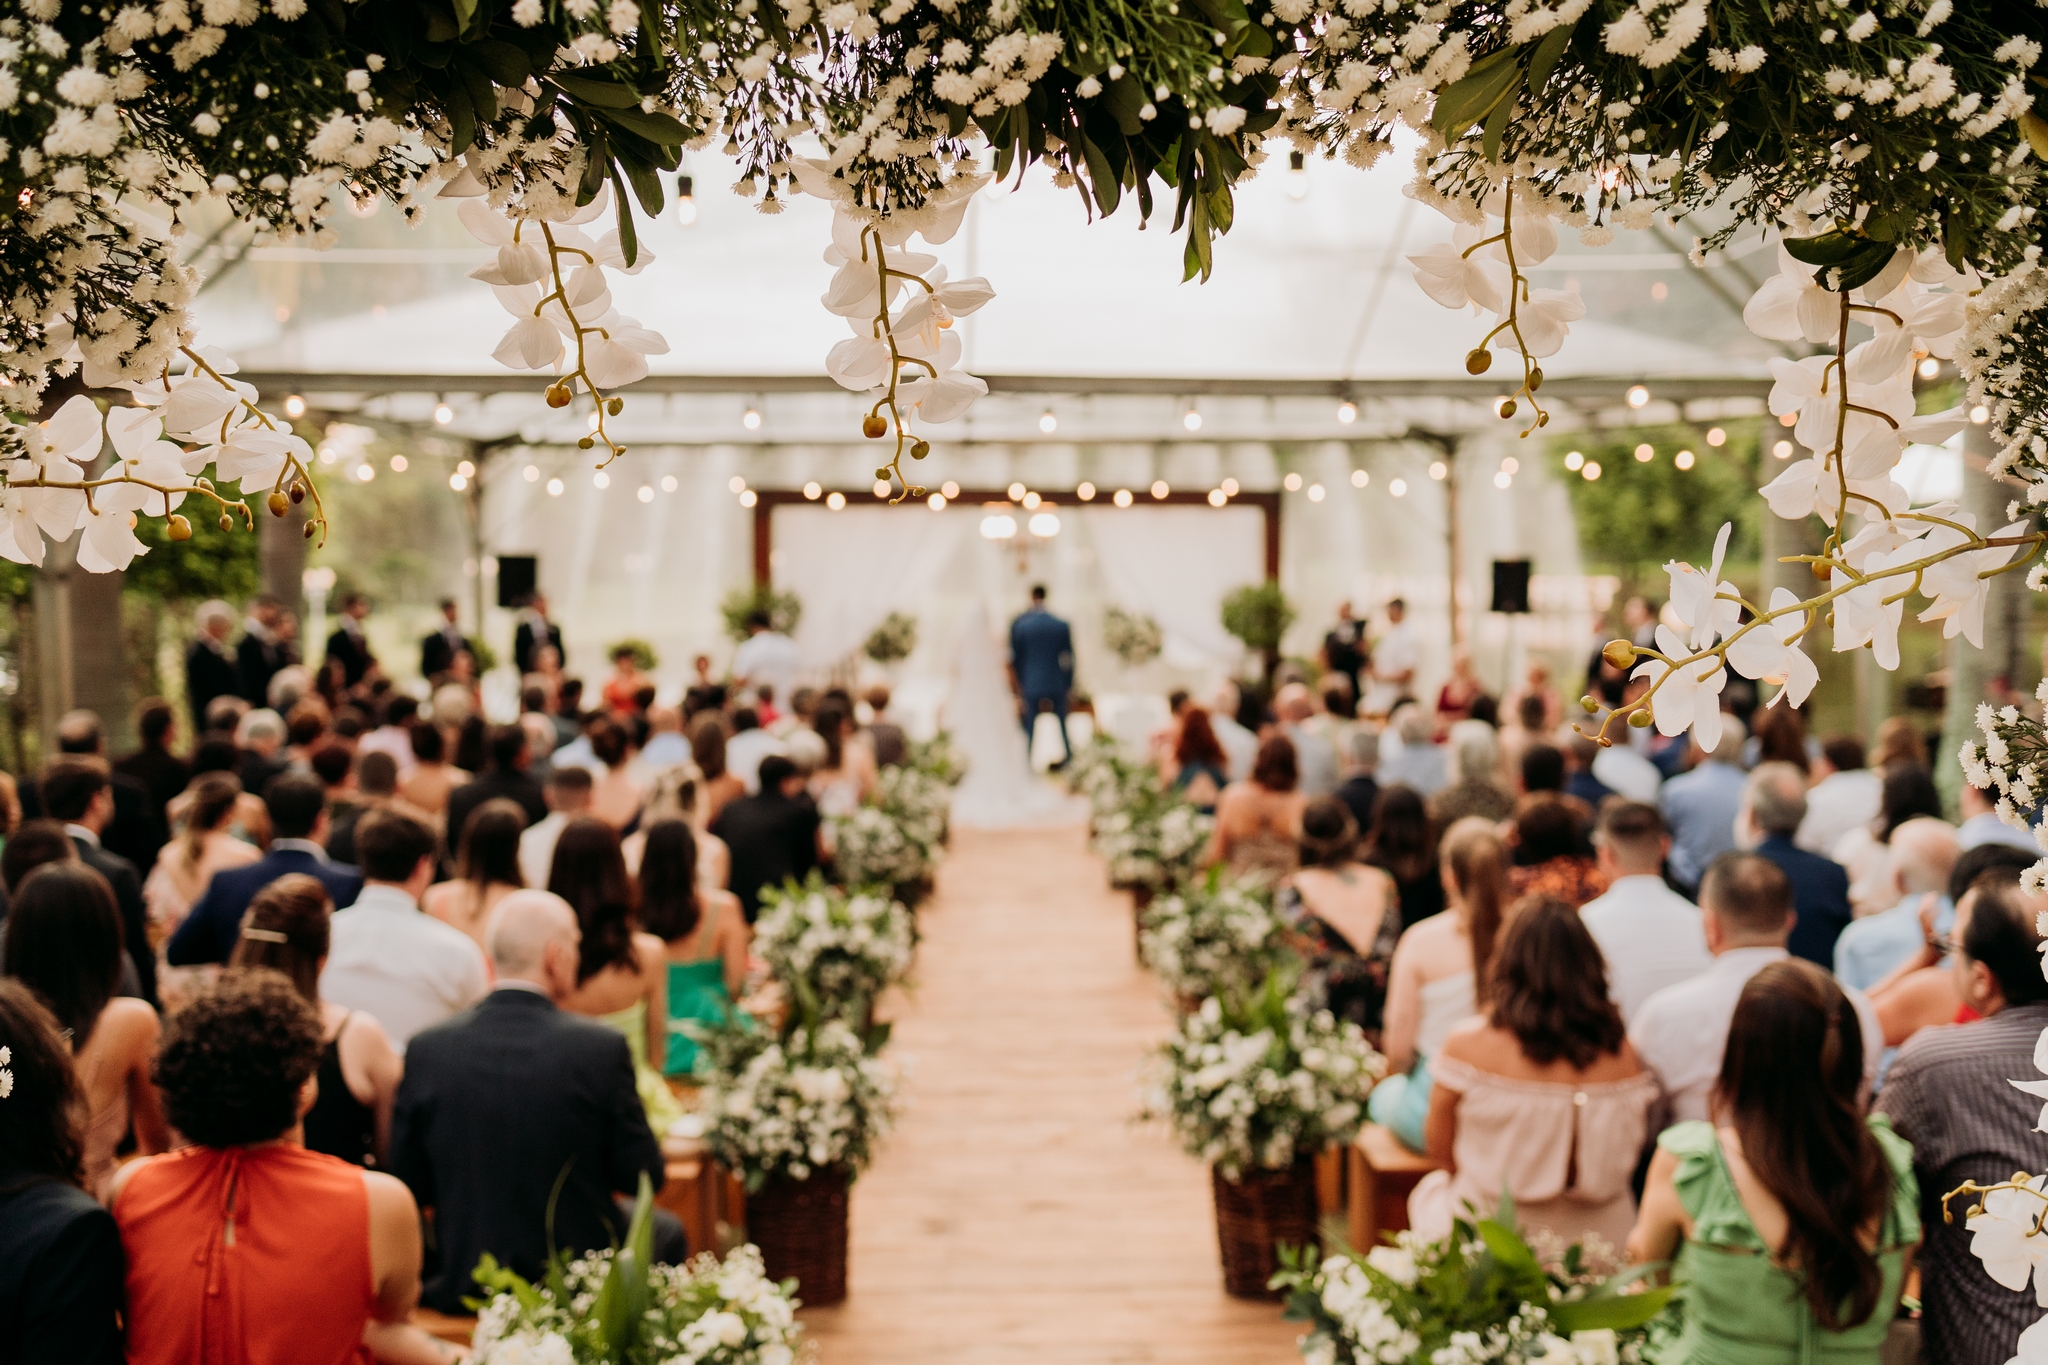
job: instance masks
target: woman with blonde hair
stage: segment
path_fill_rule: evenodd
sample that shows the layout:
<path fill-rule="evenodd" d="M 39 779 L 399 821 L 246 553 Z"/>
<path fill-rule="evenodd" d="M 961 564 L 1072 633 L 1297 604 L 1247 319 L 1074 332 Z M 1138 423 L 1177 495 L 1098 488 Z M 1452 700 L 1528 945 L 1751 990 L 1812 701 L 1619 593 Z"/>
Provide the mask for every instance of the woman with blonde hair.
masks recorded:
<path fill-rule="evenodd" d="M 692 830 L 697 847 L 695 866 L 699 887 L 708 892 L 726 887 L 731 855 L 725 842 L 705 829 L 703 773 L 693 762 L 666 768 L 655 775 L 634 832 L 622 841 L 622 852 L 628 869 L 634 876 L 640 876 L 648 832 L 655 823 L 670 820 L 681 821 Z"/>
<path fill-rule="evenodd" d="M 231 773 L 213 772 L 201 775 L 190 785 L 191 803 L 186 807 L 184 827 L 179 836 L 162 848 L 142 890 L 154 940 L 161 943 L 174 933 L 217 872 L 254 863 L 261 855 L 258 849 L 230 833 L 242 791 L 241 782 Z"/>
<path fill-rule="evenodd" d="M 1452 824 L 1440 841 L 1439 866 L 1448 911 L 1418 922 L 1403 934 L 1392 956 L 1382 1044 L 1391 1075 L 1372 1093 L 1371 1112 L 1373 1120 L 1389 1128 L 1412 1150 L 1422 1151 L 1432 1083 L 1430 1065 L 1458 1024 L 1475 1015 L 1488 999 L 1488 975 L 1509 899 L 1509 854 L 1492 821 L 1472 816 Z"/>

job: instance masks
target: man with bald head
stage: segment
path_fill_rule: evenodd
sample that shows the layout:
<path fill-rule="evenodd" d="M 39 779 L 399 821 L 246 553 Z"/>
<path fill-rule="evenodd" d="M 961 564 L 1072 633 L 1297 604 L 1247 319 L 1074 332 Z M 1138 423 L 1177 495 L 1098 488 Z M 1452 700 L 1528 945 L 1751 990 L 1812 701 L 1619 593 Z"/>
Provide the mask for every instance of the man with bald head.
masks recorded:
<path fill-rule="evenodd" d="M 1834 948 L 1834 969 L 1841 982 L 1867 992 L 1919 951 L 1925 939 L 1920 917 L 1924 905 L 1934 909 L 1937 931 L 1946 933 L 1955 910 L 1944 894 L 1961 852 L 1956 829 L 1940 819 L 1921 817 L 1898 824 L 1889 842 L 1896 900 L 1892 908 L 1858 919 L 1843 930 Z"/>
<path fill-rule="evenodd" d="M 576 989 L 580 938 L 577 920 L 567 902 L 547 891 L 521 890 L 502 899 L 486 924 L 486 946 L 497 977 L 495 988 L 474 1008 L 412 1037 L 390 1133 L 392 1169 L 432 1218 L 441 1264 L 422 1289 L 422 1303 L 446 1313 L 463 1313 L 462 1298 L 475 1292 L 471 1274 L 485 1252 L 530 1280 L 541 1276 L 551 1245 L 577 1253 L 624 1241 L 628 1218 L 617 1196 L 631 1196 L 643 1171 L 659 1190 L 665 1173 L 660 1148 L 646 1121 L 626 1040 L 616 1030 L 558 1007 Z M 674 1259 L 679 1226 L 670 1219 L 656 1249 Z"/>
<path fill-rule="evenodd" d="M 1836 941 L 1853 916 L 1848 894 L 1849 876 L 1839 863 L 1796 846 L 1795 837 L 1807 813 L 1806 775 L 1788 762 L 1766 762 L 1754 769 L 1742 786 L 1734 830 L 1737 843 L 1775 864 L 1790 881 L 1797 918 L 1787 946 L 1791 954 L 1830 970 L 1833 966 Z"/>

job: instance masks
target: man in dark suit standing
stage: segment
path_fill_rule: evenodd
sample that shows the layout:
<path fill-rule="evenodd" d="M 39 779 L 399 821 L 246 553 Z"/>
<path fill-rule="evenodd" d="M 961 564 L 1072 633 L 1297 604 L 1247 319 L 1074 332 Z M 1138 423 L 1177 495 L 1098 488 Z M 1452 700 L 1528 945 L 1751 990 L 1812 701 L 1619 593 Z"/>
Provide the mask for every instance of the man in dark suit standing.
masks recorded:
<path fill-rule="evenodd" d="M 525 1277 L 540 1278 L 552 1245 L 573 1254 L 623 1242 L 628 1218 L 617 1196 L 633 1194 L 643 1172 L 658 1190 L 666 1173 L 659 1143 L 649 1129 L 625 1038 L 604 1025 L 557 1008 L 576 988 L 580 933 L 568 903 L 546 891 L 524 890 L 507 895 L 492 912 L 486 936 L 497 985 L 477 1006 L 412 1036 L 392 1121 L 390 1170 L 410 1187 L 422 1210 L 430 1210 L 441 1262 L 422 1292 L 422 1303 L 444 1313 L 462 1313 L 462 1297 L 473 1292 L 472 1273 L 484 1253 Z M 683 1251 L 679 1222 L 656 1217 L 656 1261 L 678 1263 Z"/>
<path fill-rule="evenodd" d="M 156 958 L 148 934 L 140 874 L 133 862 L 102 847 L 101 834 L 113 820 L 115 807 L 108 766 L 99 756 L 62 755 L 47 764 L 39 785 L 44 809 L 50 818 L 62 821 L 82 861 L 102 874 L 111 886 L 123 924 L 124 945 L 135 967 L 142 999 L 157 1005 Z"/>
<path fill-rule="evenodd" d="M 224 601 L 212 600 L 201 605 L 196 616 L 197 632 L 185 655 L 186 687 L 194 734 L 206 732 L 206 714 L 208 706 L 216 697 L 240 694 L 240 673 L 236 655 L 227 642 L 235 624 L 232 609 Z"/>
<path fill-rule="evenodd" d="M 421 676 L 432 682 L 452 669 L 457 652 L 468 652 L 474 660 L 477 651 L 460 632 L 458 621 L 458 606 L 453 598 L 443 598 L 439 604 L 443 617 L 442 626 L 421 639 Z"/>
<path fill-rule="evenodd" d="M 189 765 L 170 751 L 175 722 L 175 708 L 160 698 L 148 698 L 137 710 L 137 726 L 140 744 L 137 750 L 113 764 L 115 783 L 125 777 L 140 783 L 148 795 L 152 819 L 158 830 L 167 830 L 166 806 L 183 791 L 191 778 Z"/>
<path fill-rule="evenodd" d="M 100 831 L 100 845 L 140 869 L 150 869 L 167 838 L 165 827 L 154 810 L 149 788 L 135 777 L 110 769 L 113 814 Z M 56 729 L 58 754 L 106 759 L 105 733 L 99 716 L 90 710 L 78 709 L 61 716 Z M 26 780 L 19 785 L 17 794 L 23 820 L 44 817 L 66 819 L 45 808 L 38 783 Z"/>
<path fill-rule="evenodd" d="M 560 662 L 564 653 L 562 631 L 548 619 L 546 598 L 536 592 L 528 598 L 521 612 L 514 636 L 514 663 L 522 675 L 536 671 L 537 649 L 543 645 L 552 645 Z"/>
<path fill-rule="evenodd" d="M 254 707 L 266 707 L 269 682 L 276 673 L 296 660 L 294 650 L 282 631 L 285 610 L 279 600 L 266 594 L 252 600 L 243 624 L 245 633 L 236 650 L 240 695 Z"/>
<path fill-rule="evenodd" d="M 1782 869 L 1791 886 L 1796 920 L 1786 944 L 1789 953 L 1833 971 L 1836 941 L 1853 917 L 1847 872 L 1840 864 L 1797 847 L 1793 839 L 1807 811 L 1806 781 L 1797 768 L 1785 762 L 1760 763 L 1744 784 L 1735 824 L 1736 841 Z"/>
<path fill-rule="evenodd" d="M 345 686 L 353 688 L 361 682 L 377 661 L 368 644 L 362 623 L 369 611 L 369 600 L 361 593 L 350 593 L 344 596 L 340 604 L 338 625 L 326 642 L 326 657 L 330 665 L 338 660 L 342 667 Z"/>
<path fill-rule="evenodd" d="M 1012 681 L 1023 705 L 1022 719 L 1028 743 L 1040 710 L 1050 708 L 1058 719 L 1064 752 L 1072 757 L 1065 724 L 1074 677 L 1074 654 L 1069 624 L 1050 613 L 1045 606 L 1047 591 L 1042 584 L 1031 588 L 1031 607 L 1014 620 L 1010 633 Z"/>
<path fill-rule="evenodd" d="M 337 911 L 353 904 L 364 882 L 358 869 L 330 862 L 322 846 L 327 824 L 325 787 L 316 776 L 288 771 L 272 779 L 262 794 L 275 832 L 268 853 L 255 863 L 217 873 L 167 945 L 167 960 L 176 966 L 227 962 L 238 940 L 243 916 L 254 896 L 276 879 L 294 872 L 315 876 L 325 885 Z"/>

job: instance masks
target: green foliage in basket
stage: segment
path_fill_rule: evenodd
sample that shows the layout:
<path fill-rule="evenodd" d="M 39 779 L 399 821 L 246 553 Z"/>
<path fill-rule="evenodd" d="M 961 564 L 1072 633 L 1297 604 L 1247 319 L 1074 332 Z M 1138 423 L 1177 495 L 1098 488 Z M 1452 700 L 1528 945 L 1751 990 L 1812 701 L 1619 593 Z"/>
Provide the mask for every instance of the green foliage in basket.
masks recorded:
<path fill-rule="evenodd" d="M 742 1175 L 750 1192 L 776 1174 L 803 1181 L 818 1170 L 838 1165 L 855 1177 L 867 1164 L 895 1118 L 894 1079 L 875 1056 L 888 1037 L 887 1025 L 872 1026 L 864 1036 L 843 1020 L 822 1017 L 818 1001 L 801 978 L 785 983 L 793 996 L 789 1022 L 779 1034 L 732 1024 L 720 1027 L 683 1026 L 704 1051 L 696 1071 L 704 1083 L 701 1112 L 706 1140 L 718 1162 Z"/>
<path fill-rule="evenodd" d="M 1148 1115 L 1167 1118 L 1184 1150 L 1235 1180 L 1250 1169 L 1280 1170 L 1326 1147 L 1349 1145 L 1364 1121 L 1366 1095 L 1385 1073 L 1386 1063 L 1353 1022 L 1337 1020 L 1328 1010 L 1310 1010 L 1295 992 L 1292 974 L 1276 969 L 1255 989 L 1208 997 L 1194 1013 L 1187 1015 L 1159 1050 L 1157 1088 L 1147 1104 Z"/>
<path fill-rule="evenodd" d="M 967 770 L 967 760 L 954 744 L 949 732 L 942 730 L 928 740 L 907 743 L 905 763 L 899 766 L 919 771 L 937 779 L 948 787 L 956 787 L 965 777 Z"/>
<path fill-rule="evenodd" d="M 1548 1267 L 1516 1230 L 1511 1200 L 1492 1219 L 1456 1222 L 1451 1236 L 1432 1242 L 1403 1231 L 1387 1246 L 1319 1261 L 1314 1248 L 1281 1251 L 1284 1268 L 1273 1283 L 1289 1290 L 1287 1317 L 1309 1325 L 1300 1347 L 1310 1365 L 1633 1365 L 1654 1357 L 1653 1345 L 1673 1332 L 1672 1287 L 1646 1287 L 1645 1280 L 1658 1266 L 1635 1267 L 1610 1277 L 1592 1272 L 1586 1247 L 1574 1242 Z"/>
<path fill-rule="evenodd" d="M 888 896 L 857 892 L 851 894 L 828 885 L 814 872 L 806 886 L 763 892 L 764 907 L 754 929 L 754 947 L 779 982 L 802 982 L 818 1001 L 821 1014 L 864 1024 L 875 997 L 903 976 L 911 960 L 914 927 L 909 911 Z"/>
<path fill-rule="evenodd" d="M 797 628 L 802 615 L 802 602 L 792 593 L 778 593 L 768 584 L 757 584 L 733 590 L 722 599 L 720 609 L 727 636 L 738 642 L 748 638 L 747 619 L 757 611 L 767 612 L 772 630 L 782 634 L 792 634 Z"/>
<path fill-rule="evenodd" d="M 742 1245 L 723 1259 L 703 1253 L 684 1266 L 658 1265 L 652 1259 L 653 1191 L 643 1172 L 632 1219 L 623 1246 L 573 1257 L 558 1250 L 538 1283 L 528 1281 L 486 1254 L 474 1273 L 484 1297 L 468 1301 L 479 1311 L 471 1356 L 476 1365 L 639 1365 L 643 1362 L 689 1361 L 699 1365 L 793 1365 L 802 1343 L 802 1328 L 795 1318 L 794 1281 L 778 1283 L 765 1277 L 760 1252 Z"/>
<path fill-rule="evenodd" d="M 1213 819 L 1201 813 L 1179 793 L 1164 789 L 1156 764 L 1132 762 L 1123 757 L 1112 740 L 1100 737 L 1074 754 L 1067 771 L 1068 787 L 1089 800 L 1091 837 L 1096 851 L 1108 861 L 1111 884 L 1126 888 L 1158 888 L 1175 886 L 1194 875 L 1213 828 Z"/>
<path fill-rule="evenodd" d="M 1104 643 L 1128 669 L 1140 667 L 1158 657 L 1163 647 L 1163 634 L 1156 620 L 1145 614 L 1127 611 L 1113 604 L 1105 612 L 1103 622 Z"/>
<path fill-rule="evenodd" d="M 1259 879 L 1230 878 L 1220 866 L 1185 882 L 1175 893 L 1153 900 L 1143 913 L 1141 944 L 1145 961 L 1174 996 L 1201 999 L 1227 991 L 1245 991 L 1261 983 L 1273 969 L 1298 964 L 1287 943 L 1285 925 L 1275 909 L 1271 889 Z"/>
<path fill-rule="evenodd" d="M 1241 641 L 1247 649 L 1271 659 L 1276 658 L 1282 639 L 1297 617 L 1297 610 L 1284 594 L 1277 580 L 1268 580 L 1258 585 L 1246 585 L 1234 590 L 1224 598 L 1221 609 L 1221 621 L 1226 631 Z"/>
<path fill-rule="evenodd" d="M 901 612 L 890 612 L 867 638 L 863 646 L 863 651 L 869 659 L 878 664 L 887 665 L 908 659 L 916 650 L 918 641 L 918 623 L 916 618 Z"/>

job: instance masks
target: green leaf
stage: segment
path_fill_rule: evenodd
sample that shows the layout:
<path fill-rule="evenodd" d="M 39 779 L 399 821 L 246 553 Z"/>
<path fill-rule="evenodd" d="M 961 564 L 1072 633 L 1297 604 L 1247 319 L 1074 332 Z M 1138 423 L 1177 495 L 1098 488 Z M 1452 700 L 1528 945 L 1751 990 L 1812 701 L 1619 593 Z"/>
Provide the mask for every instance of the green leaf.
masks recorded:
<path fill-rule="evenodd" d="M 1787 238 L 1782 241 L 1788 253 L 1803 263 L 1820 267 L 1815 282 L 1832 291 L 1846 293 L 1872 280 L 1890 264 L 1896 249 L 1891 243 L 1873 239 L 1862 233 L 1833 230 L 1810 238 Z"/>
<path fill-rule="evenodd" d="M 1521 82 L 1518 77 L 1507 93 L 1495 104 L 1484 125 L 1482 144 L 1482 152 L 1487 161 L 1498 164 L 1500 160 L 1500 144 L 1517 102 L 1515 97 Z"/>
<path fill-rule="evenodd" d="M 1863 234 L 1835 228 L 1813 237 L 1805 238 L 1785 237 L 1783 244 L 1788 253 L 1802 263 L 1818 266 L 1841 265 L 1847 263 L 1867 247 L 1868 239 Z"/>
<path fill-rule="evenodd" d="M 1607 1329 L 1622 1331 L 1643 1326 L 1656 1317 L 1676 1292 L 1677 1286 L 1663 1286 L 1638 1293 L 1585 1299 L 1548 1305 L 1546 1310 L 1552 1324 L 1560 1334 L 1567 1336 L 1576 1331 Z"/>
<path fill-rule="evenodd" d="M 631 108 L 600 108 L 597 112 L 601 118 L 618 125 L 660 146 L 679 146 L 689 140 L 691 134 L 677 119 L 666 113 L 644 111 L 636 106 Z"/>
<path fill-rule="evenodd" d="M 1506 48 L 1472 65 L 1467 75 L 1439 92 L 1431 124 L 1446 140 L 1454 140 L 1473 124 L 1484 119 L 1516 82 L 1521 73 L 1516 60 L 1521 48 Z"/>
<path fill-rule="evenodd" d="M 1537 45 L 1527 70 L 1527 88 L 1533 100 L 1542 95 L 1551 75 L 1569 43 L 1575 24 L 1565 24 L 1552 29 Z"/>
<path fill-rule="evenodd" d="M 430 43 L 446 43 L 453 42 L 460 36 L 460 28 L 452 14 L 444 10 L 436 8 L 426 14 L 425 40 Z"/>
<path fill-rule="evenodd" d="M 657 218 L 664 207 L 665 195 L 660 179 L 653 165 L 639 159 L 621 154 L 618 161 L 632 187 L 643 210 L 652 218 Z"/>
<path fill-rule="evenodd" d="M 608 142 L 602 130 L 594 130 L 588 139 L 587 157 L 583 173 L 578 186 L 578 204 L 587 204 L 594 198 L 602 186 L 608 172 L 610 161 Z"/>
<path fill-rule="evenodd" d="M 616 161 L 609 170 L 614 187 L 614 206 L 621 253 L 627 266 L 632 266 L 636 260 L 638 248 L 636 227 L 631 206 Z M 660 190 L 657 182 L 655 190 L 658 206 L 652 211 L 658 213 Z"/>
<path fill-rule="evenodd" d="M 642 97 L 637 91 L 621 83 L 568 72 L 557 72 L 549 75 L 546 79 L 577 102 L 607 110 L 637 109 Z"/>
<path fill-rule="evenodd" d="M 468 30 L 477 13 L 477 0 L 452 0 L 455 20 L 458 32 Z"/>
<path fill-rule="evenodd" d="M 1532 1251 L 1513 1229 L 1499 1222 L 1490 1219 L 1481 1221 L 1477 1226 L 1478 1235 L 1488 1250 L 1506 1271 L 1519 1275 L 1542 1275 L 1541 1267 Z"/>
<path fill-rule="evenodd" d="M 1226 184 L 1205 198 L 1207 216 L 1214 225 L 1216 234 L 1228 233 L 1234 221 L 1234 202 L 1230 186 Z"/>
<path fill-rule="evenodd" d="M 1144 132 L 1146 122 L 1139 117 L 1139 111 L 1147 101 L 1147 94 L 1137 80 L 1127 72 L 1125 76 L 1108 83 L 1100 100 L 1110 111 L 1122 133 L 1128 137 L 1138 137 Z"/>
<path fill-rule="evenodd" d="M 511 43 L 485 37 L 466 45 L 466 54 L 500 86 L 514 88 L 522 86 L 532 73 L 532 65 L 524 51 Z"/>
<path fill-rule="evenodd" d="M 1096 205 L 1104 216 L 1112 214 L 1120 201 L 1121 189 L 1118 177 L 1113 173 L 1106 154 L 1083 132 L 1081 147 Z"/>
<path fill-rule="evenodd" d="M 465 82 L 459 78 L 450 84 L 445 97 L 446 109 L 451 125 L 451 155 L 459 156 L 470 148 L 474 141 L 476 129 L 475 111 Z"/>
<path fill-rule="evenodd" d="M 454 68 L 469 94 L 472 106 L 480 122 L 491 122 L 497 118 L 499 108 L 492 77 L 480 66 L 466 59 L 455 62 Z"/>

